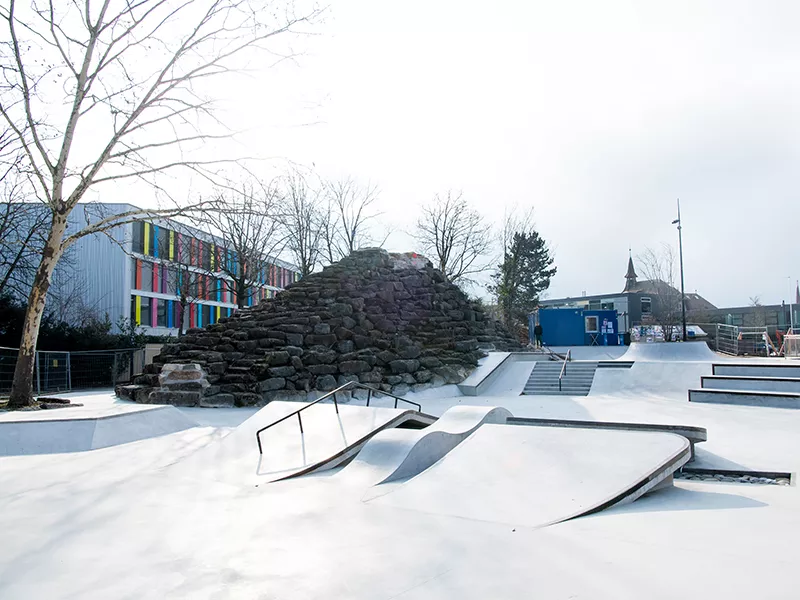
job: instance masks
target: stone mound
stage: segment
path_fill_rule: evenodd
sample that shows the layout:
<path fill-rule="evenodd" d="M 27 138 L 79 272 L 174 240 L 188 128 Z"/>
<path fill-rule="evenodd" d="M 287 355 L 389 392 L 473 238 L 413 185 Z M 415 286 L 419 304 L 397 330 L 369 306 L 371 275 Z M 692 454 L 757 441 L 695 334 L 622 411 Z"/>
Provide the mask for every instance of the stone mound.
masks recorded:
<path fill-rule="evenodd" d="M 166 345 L 154 362 L 123 394 L 141 402 L 166 402 L 164 395 L 149 395 L 159 385 L 158 374 L 164 363 L 198 363 L 207 374 L 209 385 L 203 392 L 211 405 L 257 405 L 276 399 L 306 399 L 311 391 L 329 391 L 352 380 L 398 395 L 463 381 L 488 349 L 519 349 L 519 344 L 505 329 L 486 315 L 480 303 L 472 302 L 425 259 L 413 254 L 390 254 L 380 249 L 358 250 L 346 258 L 289 286 L 274 298 L 202 329 L 191 329 L 176 343 Z"/>

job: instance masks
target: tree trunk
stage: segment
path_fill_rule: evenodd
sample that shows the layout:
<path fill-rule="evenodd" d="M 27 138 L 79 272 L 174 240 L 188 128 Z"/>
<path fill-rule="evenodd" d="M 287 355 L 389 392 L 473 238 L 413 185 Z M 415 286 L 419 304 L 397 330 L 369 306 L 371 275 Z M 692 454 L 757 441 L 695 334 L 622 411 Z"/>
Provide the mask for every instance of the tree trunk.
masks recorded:
<path fill-rule="evenodd" d="M 8 406 L 12 408 L 22 408 L 33 404 L 33 380 L 35 365 L 36 347 L 39 329 L 44 313 L 47 293 L 50 286 L 52 274 L 62 253 L 62 242 L 68 221 L 66 215 L 54 213 L 47 240 L 42 252 L 42 257 L 35 276 L 28 301 L 20 344 Z"/>

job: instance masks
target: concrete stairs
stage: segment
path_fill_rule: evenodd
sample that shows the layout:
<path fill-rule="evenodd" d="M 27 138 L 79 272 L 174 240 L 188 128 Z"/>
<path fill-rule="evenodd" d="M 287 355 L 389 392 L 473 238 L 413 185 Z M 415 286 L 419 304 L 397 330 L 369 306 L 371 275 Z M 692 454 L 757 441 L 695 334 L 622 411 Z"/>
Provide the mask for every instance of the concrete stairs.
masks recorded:
<path fill-rule="evenodd" d="M 572 361 L 567 363 L 566 371 L 561 383 L 561 390 L 559 390 L 559 376 L 564 363 L 560 361 L 537 361 L 522 393 L 524 395 L 554 395 L 577 396 L 587 396 L 591 388 L 598 365 L 597 361 Z"/>

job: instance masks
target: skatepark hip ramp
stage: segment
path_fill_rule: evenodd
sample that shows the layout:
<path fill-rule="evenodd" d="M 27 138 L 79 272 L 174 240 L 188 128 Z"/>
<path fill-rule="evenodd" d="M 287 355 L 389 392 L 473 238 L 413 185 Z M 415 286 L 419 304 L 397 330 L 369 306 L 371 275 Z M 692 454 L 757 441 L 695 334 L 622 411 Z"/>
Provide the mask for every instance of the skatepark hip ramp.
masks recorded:
<path fill-rule="evenodd" d="M 403 483 L 389 487 L 386 494 L 373 496 L 368 502 L 427 513 L 531 527 L 542 527 L 633 501 L 665 481 L 690 458 L 690 445 L 687 439 L 676 434 L 582 429 L 541 428 L 485 424 L 433 466 Z"/>
<path fill-rule="evenodd" d="M 434 464 L 485 423 L 505 423 L 512 414 L 504 408 L 479 406 L 456 406 L 449 409 L 433 424 L 421 430 L 397 429 L 383 430 L 369 440 L 351 463 L 338 476 L 350 483 L 375 485 L 408 478 L 418 474 Z"/>

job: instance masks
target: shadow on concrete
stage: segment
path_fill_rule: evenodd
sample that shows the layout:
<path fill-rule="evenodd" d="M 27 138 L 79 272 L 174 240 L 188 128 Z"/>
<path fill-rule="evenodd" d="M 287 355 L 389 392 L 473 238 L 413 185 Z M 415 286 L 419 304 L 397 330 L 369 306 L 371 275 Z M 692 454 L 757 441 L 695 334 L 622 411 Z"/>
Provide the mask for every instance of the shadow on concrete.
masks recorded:
<path fill-rule="evenodd" d="M 708 451 L 697 445 L 695 456 L 695 460 L 686 466 L 697 468 L 711 469 L 715 468 L 723 470 L 737 470 L 748 471 L 749 468 L 739 463 L 730 460 L 716 454 Z"/>
<path fill-rule="evenodd" d="M 718 510 L 760 508 L 768 506 L 768 504 L 742 495 L 727 493 L 720 491 L 690 490 L 678 487 L 671 487 L 654 492 L 638 500 L 633 503 L 609 509 L 605 514 L 614 513 L 692 511 L 705 510 Z M 710 483 L 708 487 L 723 485 Z"/>

